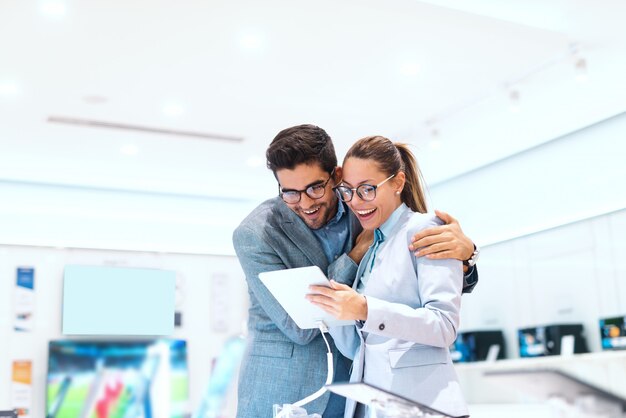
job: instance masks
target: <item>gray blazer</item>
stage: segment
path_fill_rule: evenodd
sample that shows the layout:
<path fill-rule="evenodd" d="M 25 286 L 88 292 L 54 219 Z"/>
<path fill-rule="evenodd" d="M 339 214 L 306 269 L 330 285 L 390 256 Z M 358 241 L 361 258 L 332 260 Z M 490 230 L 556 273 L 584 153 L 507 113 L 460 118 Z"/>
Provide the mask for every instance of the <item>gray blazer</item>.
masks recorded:
<path fill-rule="evenodd" d="M 368 317 L 364 323 L 358 322 L 356 327 L 332 327 L 331 332 L 338 347 L 347 356 L 354 359 L 351 381 L 364 381 L 402 395 L 453 416 L 469 415 L 450 357 L 449 348 L 456 337 L 463 284 L 462 262 L 455 260 L 430 260 L 424 257 L 417 258 L 406 249 L 413 235 L 424 228 L 440 224 L 440 220 L 432 214 L 417 214 L 405 207 L 405 211 L 389 235 L 377 250 L 375 264 L 363 293 L 367 297 Z M 345 418 L 353 418 L 355 403 L 347 400 Z M 353 288 L 357 287 L 364 266 L 361 262 Z"/>
<path fill-rule="evenodd" d="M 348 211 L 350 227 L 349 236 L 343 255 L 330 265 L 318 240 L 302 220 L 277 197 L 264 202 L 254 210 L 236 229 L 233 236 L 234 247 L 246 277 L 250 302 L 248 325 L 249 332 L 248 345 L 240 368 L 237 418 L 259 418 L 272 417 L 272 404 L 293 403 L 316 391 L 324 385 L 327 373 L 326 346 L 318 330 L 302 330 L 297 326 L 258 278 L 260 272 L 317 265 L 331 278 L 339 282 L 351 285 L 356 276 L 357 266 L 345 253 L 351 250 L 355 238 L 361 230 L 357 219 Z M 306 406 L 307 412 L 323 413 L 330 397 L 327 393 Z M 342 369 L 346 377 L 351 363 L 337 351 L 333 344 L 336 374 Z M 333 415 L 329 413 L 324 416 L 343 416 L 343 400 Z"/>

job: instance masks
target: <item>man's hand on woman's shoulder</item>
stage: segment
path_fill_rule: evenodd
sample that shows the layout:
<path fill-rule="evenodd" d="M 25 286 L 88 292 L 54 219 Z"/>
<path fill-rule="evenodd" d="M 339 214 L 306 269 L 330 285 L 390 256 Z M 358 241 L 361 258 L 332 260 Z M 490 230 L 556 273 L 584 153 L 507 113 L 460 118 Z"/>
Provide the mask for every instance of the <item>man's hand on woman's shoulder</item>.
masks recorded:
<path fill-rule="evenodd" d="M 440 226 L 430 227 L 418 232 L 412 239 L 412 244 L 408 247 L 418 257 L 425 256 L 431 259 L 442 259 L 451 258 L 463 261 L 467 260 L 472 256 L 474 249 L 474 243 L 463 232 L 458 221 L 448 213 L 436 210 L 435 213 L 445 224 Z"/>

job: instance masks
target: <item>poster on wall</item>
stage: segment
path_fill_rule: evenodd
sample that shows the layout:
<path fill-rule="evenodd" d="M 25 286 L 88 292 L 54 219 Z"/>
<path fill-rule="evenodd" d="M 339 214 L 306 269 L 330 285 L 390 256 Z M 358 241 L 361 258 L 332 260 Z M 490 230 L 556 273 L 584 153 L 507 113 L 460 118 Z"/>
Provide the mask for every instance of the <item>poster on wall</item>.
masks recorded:
<path fill-rule="evenodd" d="M 21 418 L 29 418 L 32 401 L 32 362 L 29 360 L 13 360 L 12 373 L 11 400 L 12 407 L 17 411 L 17 415 Z"/>
<path fill-rule="evenodd" d="M 35 271 L 33 267 L 18 267 L 17 270 L 15 292 L 15 297 L 14 310 L 15 314 L 14 321 L 14 327 L 16 331 L 32 331 L 34 328 L 34 319 L 35 297 L 34 289 Z"/>

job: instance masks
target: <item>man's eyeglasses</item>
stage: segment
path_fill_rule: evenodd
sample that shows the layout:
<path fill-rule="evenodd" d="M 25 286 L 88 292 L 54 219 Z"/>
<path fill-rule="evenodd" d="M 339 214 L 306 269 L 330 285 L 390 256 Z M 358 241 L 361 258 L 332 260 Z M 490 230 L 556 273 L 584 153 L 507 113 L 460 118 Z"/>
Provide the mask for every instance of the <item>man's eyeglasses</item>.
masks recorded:
<path fill-rule="evenodd" d="M 356 192 L 362 201 L 373 201 L 376 197 L 376 189 L 382 185 L 395 176 L 395 173 L 378 184 L 376 185 L 362 184 L 355 188 L 350 188 L 343 185 L 339 185 L 334 188 L 338 193 L 340 199 L 345 202 L 350 202 L 354 196 L 354 192 Z"/>
<path fill-rule="evenodd" d="M 326 187 L 331 178 L 333 177 L 335 170 L 333 170 L 328 178 L 325 182 L 311 185 L 305 189 L 301 190 L 282 190 L 279 183 L 279 194 L 285 203 L 294 204 L 300 202 L 302 192 L 306 193 L 311 199 L 320 199 L 325 195 Z"/>

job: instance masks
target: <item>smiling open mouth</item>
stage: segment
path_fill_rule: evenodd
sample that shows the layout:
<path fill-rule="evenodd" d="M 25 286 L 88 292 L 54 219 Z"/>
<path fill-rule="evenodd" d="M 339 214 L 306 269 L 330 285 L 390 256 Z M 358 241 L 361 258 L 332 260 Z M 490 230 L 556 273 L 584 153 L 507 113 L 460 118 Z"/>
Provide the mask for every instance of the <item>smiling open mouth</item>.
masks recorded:
<path fill-rule="evenodd" d="M 362 216 L 366 216 L 371 214 L 372 213 L 377 209 L 375 207 L 374 209 L 364 210 L 358 210 L 356 211 L 358 215 Z"/>
<path fill-rule="evenodd" d="M 316 208 L 308 210 L 304 210 L 304 209 L 301 211 L 308 215 L 311 215 L 317 212 L 318 212 L 321 207 L 319 206 Z"/>

